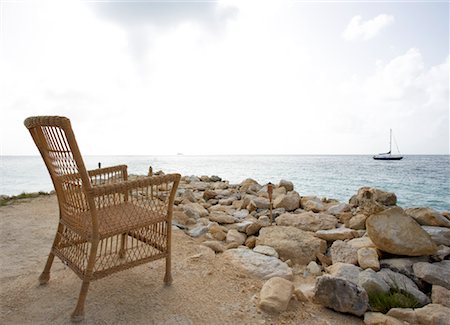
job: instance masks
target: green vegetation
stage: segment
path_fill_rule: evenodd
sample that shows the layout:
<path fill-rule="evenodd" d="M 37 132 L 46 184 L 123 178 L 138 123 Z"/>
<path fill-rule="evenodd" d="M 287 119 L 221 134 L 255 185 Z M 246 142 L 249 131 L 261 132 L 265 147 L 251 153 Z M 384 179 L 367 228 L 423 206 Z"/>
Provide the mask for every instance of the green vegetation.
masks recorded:
<path fill-rule="evenodd" d="M 18 195 L 14 196 L 4 196 L 0 197 L 0 206 L 5 206 L 17 200 L 25 199 L 30 198 L 35 198 L 42 195 L 49 195 L 49 193 L 41 191 L 38 192 L 28 193 L 26 193 L 24 192 Z"/>
<path fill-rule="evenodd" d="M 390 289 L 390 291 L 385 293 L 381 292 L 369 293 L 369 304 L 372 310 L 375 311 L 384 313 L 388 312 L 392 308 L 415 308 L 420 307 L 420 305 L 416 298 L 409 293 L 396 287 Z"/>

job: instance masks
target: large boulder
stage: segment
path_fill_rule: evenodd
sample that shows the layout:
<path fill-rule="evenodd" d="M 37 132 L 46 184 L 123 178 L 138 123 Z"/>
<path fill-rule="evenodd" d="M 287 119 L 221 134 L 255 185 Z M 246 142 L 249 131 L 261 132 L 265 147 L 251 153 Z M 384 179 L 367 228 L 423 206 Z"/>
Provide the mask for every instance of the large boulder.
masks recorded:
<path fill-rule="evenodd" d="M 393 254 L 411 256 L 431 255 L 437 252 L 437 247 L 433 242 L 430 236 L 420 226 L 399 207 L 394 207 L 369 217 L 366 222 L 367 232 L 369 237 L 378 248 L 386 252 Z"/>
<path fill-rule="evenodd" d="M 343 263 L 338 262 L 326 268 L 327 272 L 331 275 L 335 277 L 340 277 L 345 279 L 356 284 L 358 284 L 358 277 L 362 270 L 361 268 L 353 264 Z"/>
<path fill-rule="evenodd" d="M 263 310 L 267 312 L 273 313 L 277 313 L 285 311 L 291 298 L 294 291 L 294 286 L 292 282 L 280 277 L 272 277 L 266 282 L 264 284 L 260 292 L 260 296 L 259 307 Z"/>
<path fill-rule="evenodd" d="M 446 260 L 436 263 L 431 263 L 423 262 L 415 263 L 413 266 L 414 274 L 419 278 L 423 280 L 428 283 L 441 286 L 446 288 L 450 290 L 450 261 Z"/>
<path fill-rule="evenodd" d="M 277 217 L 276 221 L 277 225 L 284 226 L 291 226 L 307 231 L 313 231 L 333 229 L 335 228 L 338 222 L 337 218 L 331 215 L 319 213 L 308 212 L 304 212 L 299 214 L 295 214 L 285 213 Z"/>
<path fill-rule="evenodd" d="M 246 192 L 249 188 L 255 185 L 260 186 L 256 180 L 249 178 L 248 178 L 243 181 L 242 181 L 240 185 L 240 189 L 242 192 Z"/>
<path fill-rule="evenodd" d="M 293 191 L 286 194 L 283 194 L 276 197 L 273 203 L 274 208 L 283 208 L 287 211 L 293 211 L 299 208 L 300 206 L 300 195 L 296 192 Z"/>
<path fill-rule="evenodd" d="M 314 302 L 325 306 L 339 312 L 350 313 L 358 316 L 362 316 L 368 308 L 368 296 L 365 290 L 354 283 L 342 278 L 329 276 L 328 274 L 317 278 L 317 280 L 313 300 Z"/>
<path fill-rule="evenodd" d="M 269 279 L 273 277 L 281 277 L 289 280 L 293 280 L 293 273 L 291 268 L 285 263 L 279 260 L 278 258 L 257 253 L 247 248 L 238 248 L 234 249 L 229 249 L 223 253 L 223 257 L 232 264 L 240 268 L 249 274 L 262 279 Z"/>
<path fill-rule="evenodd" d="M 419 224 L 427 226 L 432 226 L 445 227 L 450 228 L 450 220 L 444 217 L 444 216 L 434 209 L 421 207 L 422 208 L 411 208 L 405 209 L 405 213 L 415 219 Z"/>
<path fill-rule="evenodd" d="M 289 259 L 294 263 L 307 265 L 311 261 L 315 261 L 317 253 L 325 253 L 326 249 L 326 242 L 316 237 L 311 233 L 293 227 L 277 226 L 271 226 L 260 229 L 260 234 L 257 240 L 257 245 L 265 245 L 273 247 L 278 252 L 279 256 L 285 260 Z"/>
<path fill-rule="evenodd" d="M 320 198 L 316 197 L 302 197 L 300 203 L 302 208 L 305 210 L 313 212 L 321 212 L 325 210 L 326 210 L 326 208 L 324 204 Z"/>

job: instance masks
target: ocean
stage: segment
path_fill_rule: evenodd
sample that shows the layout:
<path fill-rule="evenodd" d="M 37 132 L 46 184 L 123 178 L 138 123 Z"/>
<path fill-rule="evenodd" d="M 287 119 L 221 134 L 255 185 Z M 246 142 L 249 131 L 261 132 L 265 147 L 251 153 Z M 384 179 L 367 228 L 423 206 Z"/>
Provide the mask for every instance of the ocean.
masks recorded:
<path fill-rule="evenodd" d="M 349 198 L 357 192 L 360 187 L 369 186 L 396 193 L 398 200 L 398 205 L 404 207 L 431 207 L 438 210 L 450 210 L 450 155 L 406 155 L 402 161 L 377 161 L 366 155 L 268 155 L 246 156 L 225 155 L 221 156 L 198 156 L 179 155 L 175 156 L 84 156 L 87 169 L 95 169 L 100 161 L 103 167 L 120 164 L 127 164 L 129 174 L 147 174 L 150 165 L 154 171 L 162 170 L 167 173 L 177 172 L 183 175 L 216 175 L 233 183 L 238 183 L 247 178 L 252 178 L 263 184 L 269 182 L 278 183 L 282 178 L 294 182 L 295 189 L 303 196 L 310 195 L 337 199 L 342 202 L 348 202 Z M 53 189 L 51 181 L 42 159 L 38 156 L 0 156 L 0 194 L 15 195 L 24 192 L 49 191 Z"/>

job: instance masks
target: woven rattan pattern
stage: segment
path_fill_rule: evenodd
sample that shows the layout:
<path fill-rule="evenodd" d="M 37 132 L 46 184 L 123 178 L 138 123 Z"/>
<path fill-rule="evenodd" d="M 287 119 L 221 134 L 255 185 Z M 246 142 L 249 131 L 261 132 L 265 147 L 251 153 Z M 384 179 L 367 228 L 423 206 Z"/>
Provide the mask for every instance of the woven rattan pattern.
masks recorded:
<path fill-rule="evenodd" d="M 56 255 L 77 274 L 83 281 L 77 305 L 72 316 L 73 321 L 83 320 L 84 314 L 84 305 L 90 281 L 154 260 L 162 258 L 166 258 L 166 273 L 163 281 L 171 283 L 171 262 L 170 257 L 171 241 L 171 225 L 173 202 L 180 178 L 180 174 L 174 174 L 142 178 L 130 181 L 127 174 L 127 166 L 122 165 L 88 171 L 87 172 L 68 118 L 55 116 L 28 117 L 24 122 L 41 154 L 54 185 L 60 210 L 60 223 L 46 265 L 40 279 L 41 285 L 48 282 L 53 259 Z"/>

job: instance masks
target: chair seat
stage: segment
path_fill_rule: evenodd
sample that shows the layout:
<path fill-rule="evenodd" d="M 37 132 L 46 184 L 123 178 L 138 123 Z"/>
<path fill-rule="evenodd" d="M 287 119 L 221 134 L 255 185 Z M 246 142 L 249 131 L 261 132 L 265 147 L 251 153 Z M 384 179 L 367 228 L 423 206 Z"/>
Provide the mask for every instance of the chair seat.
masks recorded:
<path fill-rule="evenodd" d="M 147 207 L 128 202 L 125 202 L 120 204 L 109 206 L 96 210 L 99 230 L 99 234 L 100 238 L 108 237 L 117 234 L 125 233 L 135 229 L 139 228 L 160 222 L 166 219 L 168 215 L 155 211 L 154 211 Z M 91 217 L 91 211 L 87 211 L 80 214 L 81 219 L 86 223 L 86 227 L 74 227 L 74 224 L 66 224 L 71 228 L 81 235 L 86 235 L 90 238 L 92 236 Z"/>

